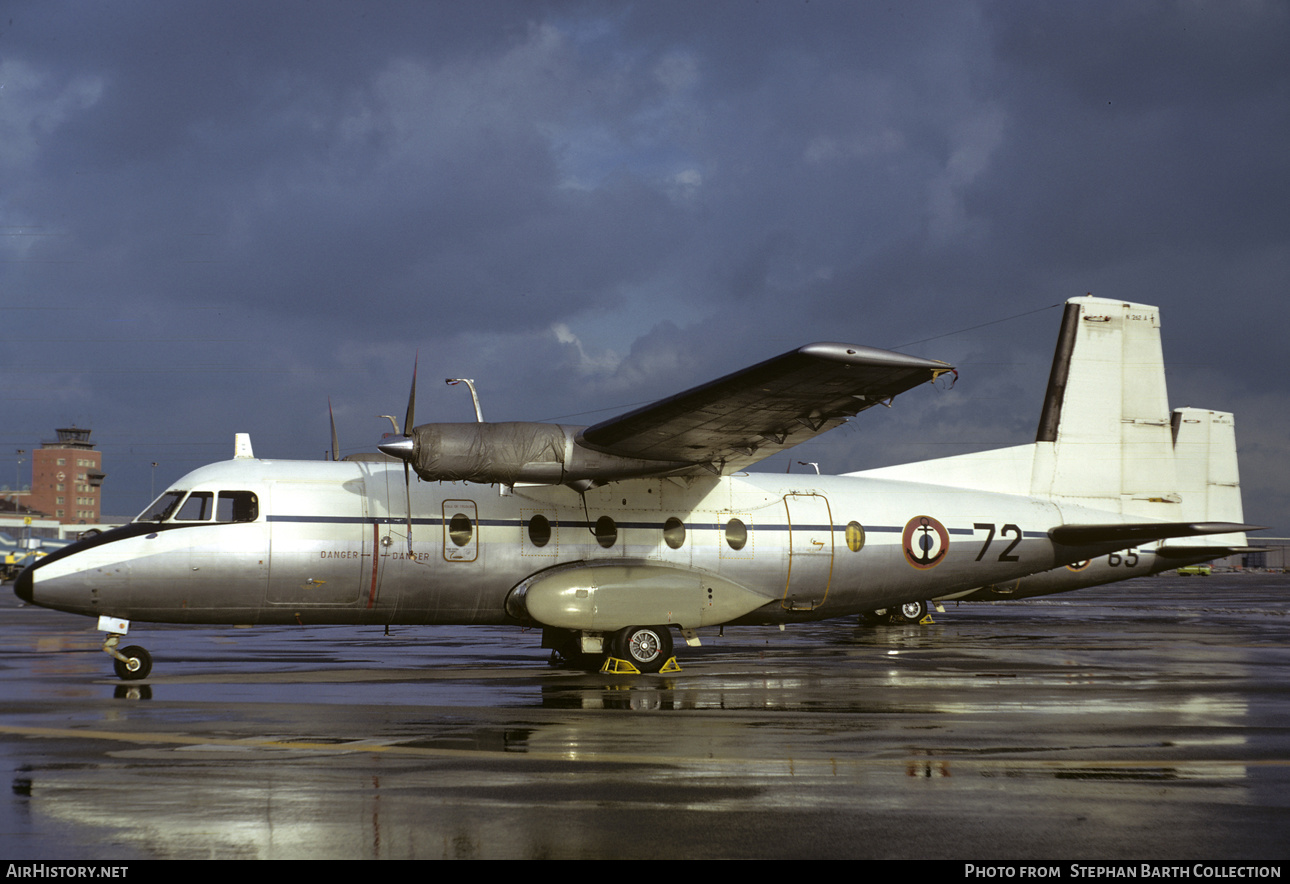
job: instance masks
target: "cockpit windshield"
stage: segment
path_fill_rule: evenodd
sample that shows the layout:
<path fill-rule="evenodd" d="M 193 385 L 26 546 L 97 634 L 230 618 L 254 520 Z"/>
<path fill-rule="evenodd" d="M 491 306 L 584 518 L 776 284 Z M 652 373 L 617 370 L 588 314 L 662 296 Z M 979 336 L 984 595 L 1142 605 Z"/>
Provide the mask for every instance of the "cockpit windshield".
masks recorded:
<path fill-rule="evenodd" d="M 166 492 L 150 505 L 135 521 L 140 522 L 207 522 L 213 518 L 218 522 L 252 522 L 258 519 L 258 496 L 252 491 L 221 491 L 216 494 L 210 491 L 195 491 L 191 494 L 181 490 L 172 490 Z"/>
<path fill-rule="evenodd" d="M 142 522 L 159 522 L 169 517 L 187 492 L 178 490 L 172 490 L 164 493 L 153 502 L 135 521 Z"/>

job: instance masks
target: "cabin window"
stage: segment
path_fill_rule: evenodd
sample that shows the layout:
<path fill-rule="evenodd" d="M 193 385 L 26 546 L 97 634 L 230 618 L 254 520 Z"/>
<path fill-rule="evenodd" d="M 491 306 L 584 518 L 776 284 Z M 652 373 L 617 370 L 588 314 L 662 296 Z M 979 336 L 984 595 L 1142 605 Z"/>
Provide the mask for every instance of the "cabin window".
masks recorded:
<path fill-rule="evenodd" d="M 616 524 L 612 518 L 608 516 L 602 516 L 597 521 L 594 527 L 594 533 L 597 541 L 603 548 L 610 548 L 615 544 L 617 536 L 617 529 Z"/>
<path fill-rule="evenodd" d="M 739 550 L 743 549 L 747 542 L 748 537 L 746 525 L 740 519 L 734 518 L 727 523 L 725 535 L 727 542 L 731 549 L 735 550 Z"/>
<path fill-rule="evenodd" d="M 549 520 L 541 514 L 537 514 L 530 519 L 528 525 L 528 533 L 530 540 L 535 547 L 543 547 L 551 540 L 551 526 Z"/>
<path fill-rule="evenodd" d="M 258 498 L 253 492 L 245 491 L 220 491 L 218 498 L 216 517 L 218 522 L 252 522 L 258 518 Z"/>
<path fill-rule="evenodd" d="M 462 513 L 457 513 L 450 518 L 448 530 L 449 538 L 457 547 L 463 547 L 470 543 L 473 533 L 473 526 L 470 518 Z"/>
<path fill-rule="evenodd" d="M 205 521 L 210 519 L 212 512 L 214 496 L 213 492 L 192 492 L 174 517 L 176 521 Z"/>
<path fill-rule="evenodd" d="M 665 522 L 663 532 L 664 540 L 671 549 L 679 549 L 685 542 L 686 531 L 684 523 L 678 518 L 672 517 Z"/>
<path fill-rule="evenodd" d="M 142 522 L 160 522 L 170 516 L 184 496 L 186 492 L 182 491 L 167 491 L 153 502 L 136 520 Z"/>
<path fill-rule="evenodd" d="M 845 531 L 845 537 L 848 548 L 853 552 L 859 552 L 864 545 L 865 541 L 865 532 L 863 526 L 856 521 L 852 521 L 847 524 Z"/>

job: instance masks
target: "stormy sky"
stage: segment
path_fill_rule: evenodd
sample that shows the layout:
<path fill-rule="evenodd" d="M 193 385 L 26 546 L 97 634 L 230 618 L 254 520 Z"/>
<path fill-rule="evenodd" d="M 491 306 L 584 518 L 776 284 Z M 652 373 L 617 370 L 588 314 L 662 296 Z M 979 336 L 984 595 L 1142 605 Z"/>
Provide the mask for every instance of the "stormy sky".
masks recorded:
<path fill-rule="evenodd" d="M 234 432 L 249 432 L 260 457 L 324 457 L 330 396 L 344 453 L 370 449 L 406 403 L 414 358 L 420 354 L 418 422 L 472 420 L 469 393 L 440 383 L 448 375 L 476 378 L 486 419 L 591 423 L 812 341 L 835 339 L 952 361 L 962 375 L 955 389 L 920 388 L 791 453 L 832 473 L 1032 441 L 1064 300 L 1084 293 L 1161 306 L 1171 404 L 1235 411 L 1247 520 L 1290 533 L 1290 416 L 1278 366 L 1290 327 L 1290 6 L 1279 0 L 1148 2 L 536 2 L 8 2 L 0 7 L 0 399 L 0 484 L 16 480 L 16 448 L 34 448 L 62 425 L 89 426 L 105 457 L 104 512 L 128 516 L 189 469 L 231 456 Z"/>

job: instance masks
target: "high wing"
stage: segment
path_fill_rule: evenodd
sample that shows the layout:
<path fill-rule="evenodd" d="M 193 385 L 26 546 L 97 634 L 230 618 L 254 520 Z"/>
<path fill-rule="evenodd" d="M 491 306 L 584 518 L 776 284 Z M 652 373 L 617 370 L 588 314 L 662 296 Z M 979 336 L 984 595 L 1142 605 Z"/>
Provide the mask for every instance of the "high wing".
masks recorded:
<path fill-rule="evenodd" d="M 389 434 L 378 447 L 382 453 L 402 459 L 422 480 L 513 484 L 569 484 L 580 489 L 627 478 L 664 475 L 729 474 L 828 430 L 856 414 L 953 369 L 944 363 L 872 348 L 836 343 L 817 342 L 588 428 L 530 422 L 427 424 L 405 429 L 403 435 Z"/>
<path fill-rule="evenodd" d="M 651 461 L 682 462 L 694 465 L 675 473 L 706 471 L 719 474 L 735 472 L 837 426 L 862 411 L 954 369 L 945 363 L 873 348 L 839 343 L 814 343 L 587 428 L 578 435 L 577 444 L 603 453 Z"/>

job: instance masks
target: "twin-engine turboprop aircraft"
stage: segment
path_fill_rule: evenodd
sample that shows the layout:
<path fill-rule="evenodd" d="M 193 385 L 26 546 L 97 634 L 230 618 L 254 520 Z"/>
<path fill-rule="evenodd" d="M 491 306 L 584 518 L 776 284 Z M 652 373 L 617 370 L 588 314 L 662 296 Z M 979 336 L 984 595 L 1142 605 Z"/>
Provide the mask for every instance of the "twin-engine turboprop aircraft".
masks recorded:
<path fill-rule="evenodd" d="M 1039 441 L 1031 447 L 848 476 L 746 473 L 745 468 L 954 369 L 940 362 L 846 344 L 815 343 L 591 427 L 520 423 L 414 424 L 415 378 L 402 433 L 386 436 L 377 454 L 330 462 L 263 460 L 239 437 L 234 459 L 198 469 L 179 480 L 133 522 L 53 553 L 21 574 L 15 590 L 24 601 L 99 618 L 120 677 L 145 678 L 152 662 L 143 647 L 116 648 L 130 621 L 235 624 L 508 624 L 543 628 L 543 646 L 649 672 L 672 665 L 673 629 L 694 646 L 703 627 L 801 622 L 872 612 L 999 587 L 1046 572 L 1063 575 L 1091 560 L 1168 539 L 1220 536 L 1207 559 L 1234 545 L 1248 525 L 1211 519 L 1201 496 L 1214 489 L 1191 473 L 1156 469 L 1157 451 L 1120 423 L 1133 422 L 1141 372 L 1088 373 L 1087 339 L 1130 359 L 1143 340 L 1158 343 L 1143 359 L 1160 363 L 1156 308 L 1078 297 L 1067 308 Z"/>

